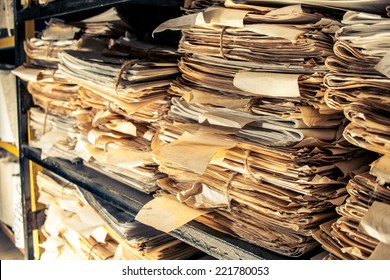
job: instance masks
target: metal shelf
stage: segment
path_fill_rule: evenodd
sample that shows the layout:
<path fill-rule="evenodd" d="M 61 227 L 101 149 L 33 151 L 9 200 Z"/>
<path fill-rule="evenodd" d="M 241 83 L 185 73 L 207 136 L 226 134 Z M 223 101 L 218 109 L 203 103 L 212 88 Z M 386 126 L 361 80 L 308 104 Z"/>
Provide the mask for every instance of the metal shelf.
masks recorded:
<path fill-rule="evenodd" d="M 45 19 L 45 18 L 61 16 L 62 15 L 104 7 L 108 6 L 112 6 L 120 4 L 148 5 L 164 7 L 181 7 L 184 1 L 180 0 L 118 0 L 114 1 L 108 0 L 97 0 L 93 1 L 83 0 L 56 0 L 58 1 L 51 2 L 44 6 L 37 5 L 32 7 L 25 8 L 16 12 L 16 22 L 21 23 L 30 20 Z"/>
<path fill-rule="evenodd" d="M 14 48 L 15 44 L 15 40 L 14 36 L 8 36 L 10 37 L 6 37 L 0 38 L 0 50 L 12 48 Z"/>
<path fill-rule="evenodd" d="M 39 150 L 26 145 L 22 147 L 22 154 L 27 158 L 47 169 L 78 185 L 80 187 L 105 200 L 128 213 L 129 219 L 134 217 L 143 206 L 144 204 L 153 199 L 152 195 L 146 194 L 141 192 L 85 166 L 80 162 L 73 163 L 64 159 L 56 158 L 51 158 L 41 159 L 40 150 Z M 277 254 L 212 229 L 196 221 L 193 221 L 169 233 L 173 236 L 193 246 L 218 259 L 231 259 L 235 260 L 240 259 L 246 260 L 255 259 L 281 260 L 286 259 L 309 259 L 319 252 L 316 250 L 298 258 L 291 258 Z"/>
<path fill-rule="evenodd" d="M 4 149 L 18 157 L 19 157 L 19 151 L 17 147 L 10 143 L 6 142 L 0 141 L 0 147 Z"/>

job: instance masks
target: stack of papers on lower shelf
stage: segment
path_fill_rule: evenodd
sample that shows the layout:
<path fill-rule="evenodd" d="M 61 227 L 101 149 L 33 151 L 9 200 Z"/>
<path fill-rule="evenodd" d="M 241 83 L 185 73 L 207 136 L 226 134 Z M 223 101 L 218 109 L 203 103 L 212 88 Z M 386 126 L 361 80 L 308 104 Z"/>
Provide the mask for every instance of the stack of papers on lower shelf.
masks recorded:
<path fill-rule="evenodd" d="M 381 157 L 364 170 L 364 168 L 349 181 L 347 188 L 349 196 L 344 204 L 336 208 L 340 218 L 320 226 L 320 230 L 313 235 L 330 254 L 325 258 L 330 259 L 390 259 L 390 242 L 388 238 L 390 231 L 389 223 L 390 199 L 389 177 L 388 172 L 390 148 L 389 140 L 390 86 L 390 77 L 388 72 L 389 50 L 389 36 L 388 32 L 390 20 L 381 15 L 349 11 L 345 13 L 343 20 L 344 26 L 336 33 L 335 56 L 327 57 L 326 64 L 330 71 L 325 78 L 325 84 L 328 88 L 325 97 L 326 102 L 330 107 L 342 111 L 350 122 L 346 127 L 343 133 L 346 140 L 359 147 L 378 153 Z"/>
<path fill-rule="evenodd" d="M 330 18 L 325 10 L 313 10 L 294 5 L 282 7 L 249 5 L 244 8 L 233 5 L 228 8 L 215 7 L 164 22 L 154 32 L 170 29 L 180 29 L 184 32 L 178 49 L 186 55 L 178 62 L 182 76 L 172 83 L 169 92 L 173 95 L 171 108 L 152 144 L 154 154 L 159 164 L 159 170 L 169 176 L 157 182 L 164 192 L 176 195 L 177 200 L 193 208 L 202 209 L 197 219 L 212 227 L 278 253 L 289 256 L 299 256 L 320 245 L 311 237 L 322 223 L 336 218 L 335 206 L 342 204 L 347 195 L 345 187 L 352 172 L 376 158 L 343 140 L 344 119 L 342 113 L 328 107 L 324 100 L 325 87 L 323 83 L 326 72 L 325 60 L 332 52 L 334 34 L 342 25 L 337 19 L 338 11 Z M 141 221 L 147 222 L 142 213 L 150 213 L 150 205 L 146 205 L 137 218 Z M 156 216 L 162 208 L 167 211 L 161 204 L 151 210 Z"/>
<path fill-rule="evenodd" d="M 330 258 L 345 259 L 390 259 L 389 255 L 390 241 L 388 237 L 389 229 L 390 193 L 390 189 L 388 172 L 389 156 L 384 156 L 372 164 L 370 172 L 364 172 L 355 176 L 348 184 L 347 189 L 349 196 L 345 203 L 337 208 L 337 212 L 341 217 L 334 221 L 321 225 L 321 229 L 314 234 L 314 238 L 319 241 L 326 250 L 330 252 Z"/>
<path fill-rule="evenodd" d="M 37 175 L 37 182 L 40 193 L 39 202 L 48 205 L 46 221 L 41 229 L 46 239 L 41 245 L 45 250 L 41 258 L 42 260 L 57 259 L 87 260 L 126 259 L 138 260 L 143 259 L 186 259 L 205 255 L 197 249 L 167 234 L 129 219 L 129 215 L 99 199 L 87 192 L 51 173 L 44 171 Z"/>

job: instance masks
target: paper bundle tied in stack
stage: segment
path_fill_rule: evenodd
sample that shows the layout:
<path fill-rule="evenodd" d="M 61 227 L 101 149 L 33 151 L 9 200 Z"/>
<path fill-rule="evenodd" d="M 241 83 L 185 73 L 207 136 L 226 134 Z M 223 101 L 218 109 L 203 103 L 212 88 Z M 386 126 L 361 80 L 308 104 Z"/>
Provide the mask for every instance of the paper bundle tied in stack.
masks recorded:
<path fill-rule="evenodd" d="M 77 42 L 75 37 L 79 29 L 65 24 L 57 20 L 51 20 L 44 31 L 36 38 L 32 38 L 25 41 L 25 48 L 26 54 L 31 63 L 19 67 L 11 72 L 21 79 L 27 82 L 27 88 L 32 97 L 35 107 L 31 109 L 30 114 L 31 126 L 34 130 L 31 145 L 42 149 L 42 157 L 53 156 L 60 156 L 69 159 L 73 159 L 77 157 L 74 152 L 75 145 L 79 136 L 79 132 L 76 126 L 76 120 L 73 116 L 73 111 L 82 110 L 88 106 L 82 102 L 78 94 L 79 86 L 71 82 L 57 72 L 57 65 L 59 61 L 58 54 L 66 49 L 76 48 Z"/>
<path fill-rule="evenodd" d="M 129 215 L 104 201 L 49 172 L 43 171 L 36 176 L 40 193 L 39 202 L 48 205 L 46 222 L 41 229 L 47 239 L 40 245 L 46 250 L 42 255 L 42 260 L 55 259 L 62 259 L 83 260 L 87 259 L 104 260 L 108 259 L 119 260 L 129 259 L 136 260 L 181 259 L 196 258 L 204 255 L 197 249 L 169 235 L 135 221 L 129 220 Z"/>
<path fill-rule="evenodd" d="M 107 41 L 106 48 L 112 51 L 120 51 L 122 56 L 107 56 L 100 51 L 68 50 L 60 53 L 60 72 L 70 80 L 81 86 L 79 94 L 84 103 L 90 105 L 90 111 L 88 117 L 82 110 L 79 115 L 75 112 L 83 132 L 81 139 L 77 144 L 76 151 L 84 160 L 85 164 L 97 169 L 106 174 L 145 192 L 152 192 L 157 189 L 156 180 L 165 176 L 158 170 L 151 151 L 150 142 L 157 128 L 157 122 L 169 111 L 170 97 L 167 90 L 171 81 L 177 76 L 178 70 L 176 61 L 177 53 L 171 48 L 154 46 L 148 43 L 138 41 L 134 38 L 121 37 Z M 124 53 L 125 47 L 131 47 L 134 52 Z M 150 50 L 139 53 L 144 45 Z"/>
<path fill-rule="evenodd" d="M 317 231 L 314 236 L 330 254 L 326 258 L 339 259 L 390 259 L 389 251 L 390 245 L 388 237 L 390 230 L 389 224 L 390 198 L 390 190 L 388 170 L 390 157 L 387 155 L 372 163 L 370 172 L 364 172 L 357 175 L 349 181 L 347 188 L 349 196 L 344 204 L 337 208 L 337 212 L 341 217 L 334 221 L 321 225 L 321 230 Z"/>
<path fill-rule="evenodd" d="M 158 181 L 160 187 L 167 193 L 175 194 L 179 201 L 192 207 L 205 210 L 193 216 L 212 227 L 278 253 L 289 256 L 299 256 L 320 245 L 311 236 L 321 223 L 335 218 L 334 206 L 342 204 L 347 194 L 345 187 L 350 172 L 358 168 L 366 161 L 356 147 L 351 146 L 341 137 L 343 125 L 343 115 L 328 107 L 324 101 L 323 77 L 326 73 L 325 58 L 332 53 L 333 35 L 340 25 L 338 21 L 297 5 L 282 7 L 245 5 L 245 9 L 215 7 L 165 22 L 157 28 L 155 32 L 171 29 L 180 29 L 184 32 L 178 49 L 186 55 L 178 62 L 182 76 L 172 83 L 169 92 L 174 95 L 168 117 L 160 124 L 161 128 L 153 142 L 153 151 L 160 165 L 159 169 L 170 177 Z M 148 203 L 136 218 L 147 223 L 146 214 L 151 212 Z M 153 215 L 165 210 L 163 205 L 156 203 Z"/>
<path fill-rule="evenodd" d="M 335 55 L 328 58 L 325 63 L 331 72 L 325 76 L 325 83 L 328 88 L 325 97 L 327 104 L 331 107 L 344 112 L 345 116 L 350 122 L 344 130 L 344 137 L 351 143 L 362 148 L 379 153 L 380 158 L 372 163 L 369 171 L 363 169 L 350 180 L 347 187 L 349 196 L 344 204 L 338 207 L 337 211 L 340 216 L 337 220 L 321 225 L 320 230 L 313 235 L 330 254 L 325 258 L 330 259 L 390 259 L 390 244 L 388 238 L 390 232 L 389 221 L 390 198 L 389 175 L 389 128 L 388 130 L 390 107 L 390 77 L 386 69 L 389 59 L 389 36 L 388 32 L 390 19 L 374 14 L 351 12 L 345 13 L 343 20 L 344 25 L 336 34 L 337 40 L 334 45 Z"/>
<path fill-rule="evenodd" d="M 331 72 L 325 77 L 325 84 L 328 88 L 326 95 L 326 101 L 329 106 L 339 110 L 343 110 L 350 123 L 344 131 L 345 138 L 354 145 L 382 154 L 387 154 L 390 148 L 389 127 L 390 99 L 390 75 L 387 68 L 390 56 L 388 51 L 390 47 L 388 30 L 390 25 L 390 19 L 371 14 L 351 12 L 346 12 L 343 21 L 346 25 L 336 33 L 337 40 L 334 47 L 336 55 L 328 58 L 326 62 Z"/>

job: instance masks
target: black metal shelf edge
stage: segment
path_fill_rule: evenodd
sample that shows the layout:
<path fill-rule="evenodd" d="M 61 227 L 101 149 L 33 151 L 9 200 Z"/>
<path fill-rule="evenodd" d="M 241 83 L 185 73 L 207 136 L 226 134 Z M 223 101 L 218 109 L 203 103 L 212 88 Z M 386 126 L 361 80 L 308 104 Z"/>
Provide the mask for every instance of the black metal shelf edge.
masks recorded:
<path fill-rule="evenodd" d="M 75 163 L 59 158 L 51 158 L 41 159 L 41 153 L 39 149 L 33 148 L 27 145 L 23 145 L 21 151 L 24 157 L 29 159 L 47 169 L 74 183 L 84 189 L 105 200 L 119 208 L 125 211 L 131 215 L 130 219 L 135 216 L 145 203 L 153 199 L 152 195 L 143 193 L 126 185 L 85 166 L 81 163 Z M 171 232 L 171 235 L 193 246 L 218 259 L 241 259 L 246 260 L 255 259 L 278 260 L 295 259 L 309 259 L 319 252 L 316 250 L 303 256 L 296 258 L 291 258 L 277 254 L 268 250 L 264 249 L 212 229 L 196 221 L 193 221 Z"/>
<path fill-rule="evenodd" d="M 184 1 L 180 0 L 113 0 L 115 1 L 109 0 L 56 0 L 58 1 L 51 2 L 46 5 L 38 5 L 31 7 L 25 8 L 17 12 L 17 22 L 21 23 L 28 20 L 33 20 L 42 19 L 59 16 L 96 8 L 108 6 L 112 6 L 125 3 L 137 5 L 149 5 L 167 7 L 181 7 Z"/>

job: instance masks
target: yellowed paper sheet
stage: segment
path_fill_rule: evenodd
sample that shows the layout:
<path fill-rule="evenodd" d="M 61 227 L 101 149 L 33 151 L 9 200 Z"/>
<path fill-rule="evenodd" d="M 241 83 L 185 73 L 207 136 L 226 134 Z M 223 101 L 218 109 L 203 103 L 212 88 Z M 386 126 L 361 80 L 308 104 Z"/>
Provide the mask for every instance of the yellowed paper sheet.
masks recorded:
<path fill-rule="evenodd" d="M 196 218 L 207 213 L 207 211 L 192 208 L 180 203 L 176 199 L 174 195 L 167 195 L 169 196 L 158 197 L 145 204 L 143 208 L 139 212 L 134 219 L 142 223 L 150 226 L 167 233 L 178 228 Z"/>
<path fill-rule="evenodd" d="M 300 94 L 298 82 L 299 74 L 287 74 L 273 73 L 255 72 L 243 71 L 237 73 L 234 78 L 233 82 L 234 86 L 240 89 L 251 93 L 255 95 L 262 95 L 276 97 L 289 97 L 293 98 L 300 97 Z"/>
<path fill-rule="evenodd" d="M 390 245 L 390 205 L 382 203 L 375 201 L 370 207 L 368 211 L 360 223 L 358 229 L 372 237 L 373 237 L 386 244 Z"/>
<path fill-rule="evenodd" d="M 223 137 L 210 134 L 192 134 L 185 132 L 178 140 L 174 142 L 162 147 L 158 155 L 170 161 L 180 165 L 193 171 L 200 174 L 203 174 L 212 158 L 216 153 L 226 149 L 229 149 L 237 145 L 237 142 L 223 138 Z"/>
<path fill-rule="evenodd" d="M 21 66 L 11 71 L 13 74 L 17 76 L 21 79 L 25 81 L 36 82 L 38 81 L 38 78 L 41 73 L 41 70 L 37 69 L 29 68 L 23 67 L 25 66 Z"/>
<path fill-rule="evenodd" d="M 206 23 L 211 24 L 224 26 L 235 27 L 244 27 L 244 19 L 246 15 L 251 11 L 247 10 L 243 10 L 224 8 L 216 8 L 212 7 L 207 9 L 207 10 L 203 12 L 204 19 Z"/>
<path fill-rule="evenodd" d="M 152 34 L 161 32 L 169 29 L 170 30 L 178 30 L 187 29 L 193 27 L 198 24 L 204 22 L 203 15 L 203 13 L 194 13 L 196 14 L 192 14 L 183 16 L 176 18 L 174 18 L 164 22 L 157 27 L 153 32 L 154 33 Z"/>

